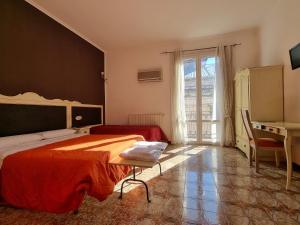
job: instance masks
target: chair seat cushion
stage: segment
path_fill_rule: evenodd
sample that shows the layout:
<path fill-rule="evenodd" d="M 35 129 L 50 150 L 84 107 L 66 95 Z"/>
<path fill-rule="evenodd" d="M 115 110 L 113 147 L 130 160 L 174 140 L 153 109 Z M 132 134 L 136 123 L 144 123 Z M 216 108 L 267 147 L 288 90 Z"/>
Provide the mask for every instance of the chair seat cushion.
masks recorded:
<path fill-rule="evenodd" d="M 275 148 L 282 148 L 284 147 L 284 143 L 281 141 L 271 138 L 258 138 L 257 140 L 256 138 L 256 143 L 258 147 Z M 254 146 L 254 142 L 252 139 L 250 142 L 251 147 L 252 146 Z"/>

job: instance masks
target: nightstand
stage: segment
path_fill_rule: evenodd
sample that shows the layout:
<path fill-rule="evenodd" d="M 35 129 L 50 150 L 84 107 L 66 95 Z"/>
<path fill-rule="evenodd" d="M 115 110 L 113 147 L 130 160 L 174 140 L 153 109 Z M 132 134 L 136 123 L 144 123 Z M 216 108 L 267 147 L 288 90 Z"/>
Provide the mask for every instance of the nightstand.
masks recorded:
<path fill-rule="evenodd" d="M 90 134 L 90 126 L 85 126 L 87 127 L 75 128 L 74 128 L 76 131 L 76 133 L 81 134 Z"/>
<path fill-rule="evenodd" d="M 76 130 L 76 133 L 86 134 L 90 134 L 90 129 L 93 127 L 99 126 L 103 124 L 96 124 L 94 125 L 89 125 L 82 127 L 76 128 L 72 128 Z"/>

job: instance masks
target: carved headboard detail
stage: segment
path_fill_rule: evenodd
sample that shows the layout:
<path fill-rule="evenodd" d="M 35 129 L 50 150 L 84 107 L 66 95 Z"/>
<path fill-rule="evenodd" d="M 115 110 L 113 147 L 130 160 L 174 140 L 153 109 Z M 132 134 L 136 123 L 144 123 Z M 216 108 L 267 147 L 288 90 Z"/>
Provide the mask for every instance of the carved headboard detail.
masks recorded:
<path fill-rule="evenodd" d="M 73 101 L 57 99 L 47 99 L 35 93 L 31 92 L 27 92 L 23 94 L 19 94 L 15 96 L 10 96 L 0 95 L 0 106 L 1 110 L 0 115 L 0 122 L 2 121 L 2 125 L 0 124 L 0 129 L 10 129 L 15 126 L 18 134 L 22 131 L 24 124 L 21 126 L 20 121 L 28 120 L 26 125 L 27 129 L 23 131 L 28 132 L 28 126 L 30 126 L 30 122 L 42 123 L 41 121 L 45 121 L 45 123 L 48 123 L 48 129 L 52 129 L 51 121 L 47 121 L 46 122 L 47 118 L 57 120 L 58 123 L 56 127 L 61 128 L 72 128 L 72 108 L 77 107 L 86 108 L 98 108 L 100 113 L 99 118 L 99 124 L 103 124 L 103 106 L 101 105 L 84 104 L 77 101 Z M 7 133 L 12 136 L 14 131 L 12 131 Z M 44 113 L 48 113 L 48 116 L 42 115 Z M 15 116 L 20 117 L 14 119 L 14 115 Z M 20 129 L 17 129 L 19 123 Z M 27 118 L 29 117 L 37 117 L 35 118 Z M 41 125 L 39 129 L 43 129 Z M 4 136 L 5 130 L 4 133 L 0 136 Z M 39 128 L 33 128 L 34 130 Z"/>

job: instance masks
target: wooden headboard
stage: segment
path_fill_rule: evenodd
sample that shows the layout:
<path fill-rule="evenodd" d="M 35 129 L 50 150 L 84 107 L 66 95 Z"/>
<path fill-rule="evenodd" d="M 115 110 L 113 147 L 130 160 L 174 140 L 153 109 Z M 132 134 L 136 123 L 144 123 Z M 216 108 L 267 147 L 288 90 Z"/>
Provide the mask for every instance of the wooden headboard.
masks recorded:
<path fill-rule="evenodd" d="M 102 105 L 97 105 L 83 104 L 79 102 L 57 99 L 50 100 L 38 95 L 38 94 L 30 92 L 13 96 L 5 96 L 0 94 L 0 137 L 14 135 L 38 132 L 42 131 L 60 129 L 82 126 L 96 124 L 102 124 L 103 114 L 103 109 Z M 81 108 L 81 112 L 84 116 L 81 124 L 72 119 L 72 110 L 77 110 Z M 98 115 L 95 114 L 96 111 Z M 71 123 L 74 122 L 74 125 Z"/>
<path fill-rule="evenodd" d="M 90 107 L 84 106 L 72 106 L 72 127 L 80 127 L 97 124 L 103 124 L 103 116 L 102 107 L 96 107 L 88 106 Z"/>

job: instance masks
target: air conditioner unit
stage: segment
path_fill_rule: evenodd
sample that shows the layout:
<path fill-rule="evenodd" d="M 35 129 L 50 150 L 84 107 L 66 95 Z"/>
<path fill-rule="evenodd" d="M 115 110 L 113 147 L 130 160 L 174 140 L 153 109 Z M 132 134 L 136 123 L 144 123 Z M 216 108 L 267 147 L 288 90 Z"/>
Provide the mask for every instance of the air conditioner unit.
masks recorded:
<path fill-rule="evenodd" d="M 154 69 L 152 70 L 148 70 L 138 71 L 138 81 L 144 82 L 145 81 L 151 82 L 152 81 L 162 81 L 162 73 L 161 69 Z"/>

